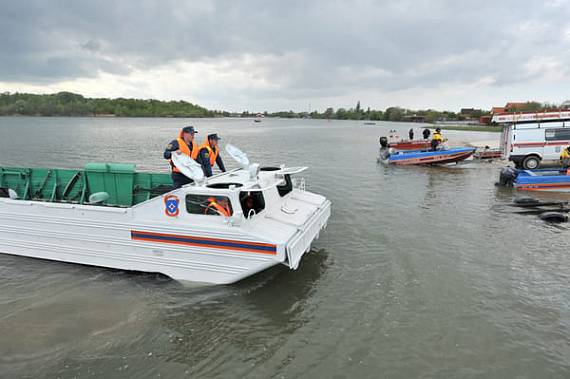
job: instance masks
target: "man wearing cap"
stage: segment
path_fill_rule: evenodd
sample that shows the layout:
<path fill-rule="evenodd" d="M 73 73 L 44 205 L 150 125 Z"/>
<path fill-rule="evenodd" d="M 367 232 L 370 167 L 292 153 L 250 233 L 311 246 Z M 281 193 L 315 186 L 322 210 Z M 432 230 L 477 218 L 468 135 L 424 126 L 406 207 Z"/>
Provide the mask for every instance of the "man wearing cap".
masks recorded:
<path fill-rule="evenodd" d="M 205 176 L 208 177 L 212 176 L 212 169 L 215 162 L 223 173 L 226 170 L 221 157 L 219 155 L 218 142 L 220 138 L 215 134 L 209 134 L 206 142 L 200 146 L 198 157 L 198 161 L 202 166 L 203 171 Z"/>
<path fill-rule="evenodd" d="M 172 177 L 174 189 L 179 188 L 186 184 L 194 182 L 193 180 L 187 177 L 176 167 L 172 161 L 172 154 L 185 154 L 196 160 L 198 156 L 199 150 L 198 146 L 194 141 L 194 136 L 197 132 L 193 126 L 185 126 L 180 132 L 179 138 L 172 141 L 167 147 L 163 155 L 165 159 L 169 159 L 172 170 Z"/>

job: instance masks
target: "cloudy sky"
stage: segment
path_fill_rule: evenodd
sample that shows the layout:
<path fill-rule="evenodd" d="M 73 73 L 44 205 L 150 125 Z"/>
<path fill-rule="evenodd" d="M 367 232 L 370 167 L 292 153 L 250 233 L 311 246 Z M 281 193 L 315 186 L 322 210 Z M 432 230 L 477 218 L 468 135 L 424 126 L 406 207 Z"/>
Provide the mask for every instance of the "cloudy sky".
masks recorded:
<path fill-rule="evenodd" d="M 457 111 L 464 107 L 487 109 L 510 102 L 539 101 L 559 104 L 570 98 L 570 0 L 487 0 L 469 1 L 447 0 L 373 0 L 367 1 L 329 0 L 0 0 L 0 92 L 24 92 L 44 94 L 69 91 L 91 97 L 184 100 L 211 109 L 234 111 L 316 110 L 323 113 L 327 107 L 353 109 L 359 100 L 362 108 L 382 110 L 394 105 L 412 109 L 429 109 Z"/>

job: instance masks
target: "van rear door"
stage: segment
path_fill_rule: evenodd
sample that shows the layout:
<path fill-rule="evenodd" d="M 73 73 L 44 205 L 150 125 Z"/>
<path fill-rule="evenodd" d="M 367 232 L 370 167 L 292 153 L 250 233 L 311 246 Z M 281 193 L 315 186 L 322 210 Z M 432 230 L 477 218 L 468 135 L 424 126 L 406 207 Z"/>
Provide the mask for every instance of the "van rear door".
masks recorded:
<path fill-rule="evenodd" d="M 501 152 L 503 156 L 503 157 L 507 157 L 511 154 L 511 150 L 510 143 L 511 145 L 510 137 L 512 125 L 508 124 L 510 125 L 504 125 L 503 128 L 501 135 L 500 145 Z"/>

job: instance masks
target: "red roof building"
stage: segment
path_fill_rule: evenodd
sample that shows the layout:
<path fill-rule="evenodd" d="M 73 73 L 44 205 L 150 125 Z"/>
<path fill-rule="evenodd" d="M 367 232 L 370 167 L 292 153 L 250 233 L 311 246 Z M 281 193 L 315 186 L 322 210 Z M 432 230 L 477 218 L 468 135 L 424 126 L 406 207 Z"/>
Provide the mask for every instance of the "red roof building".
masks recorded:
<path fill-rule="evenodd" d="M 507 103 L 505 107 L 505 110 L 508 111 L 514 111 L 515 108 L 519 108 L 525 105 L 527 103 Z"/>
<path fill-rule="evenodd" d="M 527 104 L 528 103 L 522 103 L 518 102 L 518 103 L 513 102 L 509 102 L 503 107 L 493 107 L 491 112 L 492 114 L 496 114 L 508 112 L 513 112 L 517 111 L 517 109 Z"/>

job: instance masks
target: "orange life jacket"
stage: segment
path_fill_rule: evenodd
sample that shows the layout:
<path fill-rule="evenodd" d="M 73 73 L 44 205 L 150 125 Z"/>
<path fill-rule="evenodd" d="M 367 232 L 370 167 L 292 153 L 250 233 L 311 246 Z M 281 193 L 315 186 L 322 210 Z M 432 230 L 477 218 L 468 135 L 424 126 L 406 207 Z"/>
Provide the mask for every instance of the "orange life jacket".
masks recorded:
<path fill-rule="evenodd" d="M 210 161 L 210 166 L 213 167 L 216 161 L 219 151 L 217 147 L 212 148 L 209 143 L 210 142 L 206 141 L 201 146 L 199 150 L 201 150 L 204 148 L 208 149 Z"/>
<path fill-rule="evenodd" d="M 198 146 L 194 141 L 191 142 L 192 146 L 192 151 L 186 143 L 182 138 L 183 137 L 180 137 L 176 139 L 178 141 L 179 149 L 182 153 L 187 155 L 191 157 L 192 159 L 196 159 L 199 151 Z M 173 163 L 171 158 L 170 162 L 173 171 L 181 173 L 181 172 Z"/>
<path fill-rule="evenodd" d="M 215 202 L 215 199 L 211 198 L 207 200 L 211 202 L 210 203 L 206 209 L 204 214 L 208 214 L 208 210 L 210 207 L 214 207 L 219 213 L 219 215 L 224 215 L 228 217 L 232 216 L 231 215 L 230 212 L 229 205 L 223 207 Z"/>

